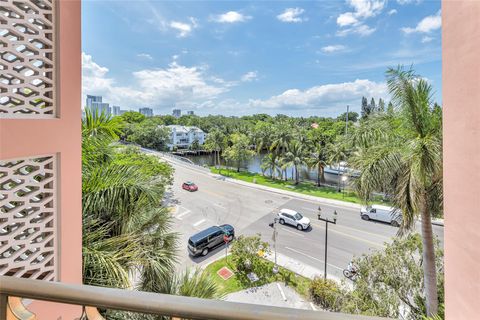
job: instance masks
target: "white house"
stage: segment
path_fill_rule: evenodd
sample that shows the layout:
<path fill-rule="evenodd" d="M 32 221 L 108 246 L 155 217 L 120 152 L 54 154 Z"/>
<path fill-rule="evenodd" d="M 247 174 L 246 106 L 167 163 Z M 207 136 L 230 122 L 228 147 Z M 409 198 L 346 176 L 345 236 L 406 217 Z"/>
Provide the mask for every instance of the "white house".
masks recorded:
<path fill-rule="evenodd" d="M 205 141 L 206 135 L 204 131 L 197 127 L 193 127 L 177 125 L 170 125 L 166 126 L 170 131 L 170 140 L 167 146 L 171 150 L 175 147 L 179 149 L 188 149 L 192 143 L 196 140 L 198 140 L 199 145 L 203 145 Z"/>

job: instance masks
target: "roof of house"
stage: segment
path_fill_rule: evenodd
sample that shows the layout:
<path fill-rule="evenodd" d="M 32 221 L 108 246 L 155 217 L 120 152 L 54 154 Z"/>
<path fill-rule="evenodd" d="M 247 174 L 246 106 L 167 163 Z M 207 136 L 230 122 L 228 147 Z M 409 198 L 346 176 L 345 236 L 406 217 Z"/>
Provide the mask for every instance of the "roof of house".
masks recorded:
<path fill-rule="evenodd" d="M 166 126 L 166 127 L 176 131 L 177 132 L 182 132 L 187 133 L 192 131 L 194 132 L 203 133 L 204 131 L 197 127 L 193 126 L 172 125 L 171 125 Z"/>

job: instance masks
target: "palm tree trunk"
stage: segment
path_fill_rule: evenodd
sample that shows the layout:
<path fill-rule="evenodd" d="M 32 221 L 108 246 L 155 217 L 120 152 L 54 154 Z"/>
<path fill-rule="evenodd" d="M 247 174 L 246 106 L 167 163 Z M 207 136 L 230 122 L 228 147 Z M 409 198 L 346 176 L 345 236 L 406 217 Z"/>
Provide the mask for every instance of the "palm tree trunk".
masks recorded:
<path fill-rule="evenodd" d="M 321 183 L 325 183 L 325 174 L 324 167 L 322 164 L 321 169 Z"/>
<path fill-rule="evenodd" d="M 338 164 L 337 167 L 337 176 L 338 176 L 337 180 L 337 184 L 338 192 L 342 191 L 341 190 L 340 187 L 340 164 Z"/>
<path fill-rule="evenodd" d="M 427 205 L 426 204 L 426 197 L 424 194 L 423 206 L 421 214 L 422 221 L 421 222 L 423 253 L 423 262 L 424 280 L 426 299 L 427 315 L 430 316 L 437 314 L 438 310 L 438 296 L 437 279 L 435 261 L 435 252 L 431 220 L 431 216 Z"/>
<path fill-rule="evenodd" d="M 320 186 L 320 181 L 321 169 L 321 165 L 319 162 L 317 169 L 317 186 Z"/>
<path fill-rule="evenodd" d="M 295 167 L 295 183 L 297 186 L 299 182 L 299 178 L 297 165 L 293 166 Z"/>

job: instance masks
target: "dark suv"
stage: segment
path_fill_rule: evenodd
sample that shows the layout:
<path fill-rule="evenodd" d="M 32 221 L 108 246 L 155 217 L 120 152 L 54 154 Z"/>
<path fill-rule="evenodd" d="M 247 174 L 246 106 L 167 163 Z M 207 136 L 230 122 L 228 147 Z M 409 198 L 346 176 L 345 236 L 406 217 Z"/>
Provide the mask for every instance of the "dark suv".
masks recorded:
<path fill-rule="evenodd" d="M 234 227 L 228 224 L 223 225 L 210 227 L 190 237 L 188 241 L 188 250 L 190 255 L 195 256 L 200 256 L 198 255 L 206 256 L 209 252 L 211 250 L 220 245 L 224 243 L 224 236 L 226 235 L 229 241 L 233 240 L 234 236 L 235 236 Z"/>

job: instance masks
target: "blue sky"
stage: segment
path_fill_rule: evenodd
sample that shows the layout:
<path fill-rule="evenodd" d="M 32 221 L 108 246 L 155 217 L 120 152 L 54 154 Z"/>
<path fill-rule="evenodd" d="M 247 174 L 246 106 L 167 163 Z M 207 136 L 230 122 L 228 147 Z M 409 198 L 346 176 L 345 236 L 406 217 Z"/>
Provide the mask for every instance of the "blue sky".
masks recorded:
<path fill-rule="evenodd" d="M 384 76 L 387 66 L 413 65 L 418 74 L 429 80 L 435 91 L 434 100 L 441 103 L 441 34 L 440 1 L 402 0 L 349 0 L 345 1 L 254 1 L 82 1 L 83 94 L 98 94 L 111 104 L 134 110 L 140 107 L 152 107 L 155 114 L 169 114 L 174 106 L 183 110 L 193 110 L 200 115 L 214 114 L 241 115 L 257 113 L 284 114 L 299 116 L 333 116 L 344 112 L 347 104 L 355 111 L 359 111 L 362 96 L 389 99 Z"/>

